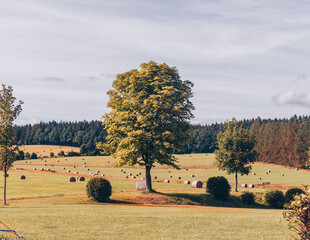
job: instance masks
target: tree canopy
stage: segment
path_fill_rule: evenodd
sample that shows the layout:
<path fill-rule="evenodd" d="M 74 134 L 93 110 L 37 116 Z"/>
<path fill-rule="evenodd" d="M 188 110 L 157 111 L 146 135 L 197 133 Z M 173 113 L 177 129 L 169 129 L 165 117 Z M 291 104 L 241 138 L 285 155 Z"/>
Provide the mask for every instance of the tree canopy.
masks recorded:
<path fill-rule="evenodd" d="M 225 123 L 224 132 L 220 132 L 218 135 L 218 150 L 215 151 L 215 160 L 214 164 L 221 170 L 225 171 L 229 174 L 235 174 L 236 184 L 235 191 L 237 191 L 238 180 L 237 179 L 237 174 L 239 173 L 242 175 L 248 175 L 252 168 L 251 164 L 257 159 L 258 155 L 255 149 L 255 140 L 248 130 L 244 129 L 240 126 L 237 125 L 236 119 L 232 119 L 232 121 Z"/>
<path fill-rule="evenodd" d="M 108 92 L 110 99 L 107 106 L 113 110 L 103 116 L 105 128 L 108 134 L 105 143 L 100 143 L 96 145 L 114 156 L 119 158 L 118 166 L 139 164 L 146 167 L 146 183 L 148 191 L 152 191 L 150 170 L 156 163 L 163 164 L 177 168 L 176 159 L 172 154 L 172 149 L 182 149 L 189 137 L 190 125 L 189 121 L 193 116 L 192 111 L 194 107 L 190 100 L 192 96 L 192 91 L 193 83 L 187 80 L 182 81 L 175 67 L 170 67 L 166 64 L 158 64 L 153 61 L 141 64 L 141 71 L 135 69 L 118 75 L 116 79 L 113 83 L 113 89 Z"/>

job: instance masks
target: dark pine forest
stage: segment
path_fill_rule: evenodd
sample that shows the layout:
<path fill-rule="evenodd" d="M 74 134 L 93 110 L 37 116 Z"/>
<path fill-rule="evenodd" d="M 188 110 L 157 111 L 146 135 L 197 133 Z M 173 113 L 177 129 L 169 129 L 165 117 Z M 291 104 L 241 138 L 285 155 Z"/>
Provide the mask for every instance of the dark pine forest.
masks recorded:
<path fill-rule="evenodd" d="M 256 148 L 260 155 L 260 161 L 290 166 L 303 167 L 309 167 L 308 155 L 310 135 L 310 117 L 306 116 L 299 117 L 295 116 L 289 119 L 261 119 L 259 118 L 239 121 L 238 124 L 248 129 L 256 137 Z M 87 149 L 95 149 L 95 143 L 105 141 L 106 133 L 101 121 L 59 122 L 52 121 L 47 123 L 42 122 L 31 125 L 17 126 L 16 131 L 16 143 L 29 145 L 40 144 L 57 145 L 83 147 Z M 173 153 L 213 153 L 217 146 L 217 134 L 224 129 L 224 123 L 215 123 L 217 124 L 193 125 L 189 141 L 185 144 L 183 150 L 174 150 Z"/>

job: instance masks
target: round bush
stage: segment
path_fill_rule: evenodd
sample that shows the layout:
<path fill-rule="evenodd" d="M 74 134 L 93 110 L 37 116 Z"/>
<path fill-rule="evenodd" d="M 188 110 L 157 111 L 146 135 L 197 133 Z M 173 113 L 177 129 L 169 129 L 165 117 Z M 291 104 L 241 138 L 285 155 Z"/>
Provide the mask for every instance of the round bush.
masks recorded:
<path fill-rule="evenodd" d="M 240 196 L 241 201 L 246 204 L 250 204 L 250 205 L 255 203 L 254 197 L 255 197 L 254 193 L 248 191 L 244 191 L 246 192 L 243 192 Z"/>
<path fill-rule="evenodd" d="M 283 192 L 279 190 L 266 190 L 263 195 L 264 202 L 271 207 L 276 208 L 283 208 L 284 200 L 285 200 Z"/>
<path fill-rule="evenodd" d="M 230 194 L 230 190 L 231 188 L 226 178 L 222 176 L 218 176 L 216 177 L 210 177 L 207 181 L 206 188 L 206 192 L 215 198 L 224 200 L 228 198 Z"/>
<path fill-rule="evenodd" d="M 285 203 L 290 203 L 290 201 L 294 200 L 294 196 L 297 195 L 301 194 L 305 194 L 305 193 L 302 189 L 296 188 L 292 188 L 288 190 L 285 194 Z"/>
<path fill-rule="evenodd" d="M 111 197 L 112 188 L 109 181 L 105 179 L 101 178 L 93 178 L 89 180 L 86 186 L 86 188 L 87 194 L 89 198 L 95 201 L 101 202 L 105 202 L 109 201 L 110 195 Z"/>

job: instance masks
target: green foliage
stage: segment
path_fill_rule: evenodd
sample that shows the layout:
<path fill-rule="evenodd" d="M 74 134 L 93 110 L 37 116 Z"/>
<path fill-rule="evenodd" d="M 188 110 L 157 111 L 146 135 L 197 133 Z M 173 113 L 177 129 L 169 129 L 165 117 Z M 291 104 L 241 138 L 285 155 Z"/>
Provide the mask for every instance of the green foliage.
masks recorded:
<path fill-rule="evenodd" d="M 55 155 L 54 152 L 50 152 L 50 156 L 52 159 Z"/>
<path fill-rule="evenodd" d="M 269 206 L 275 208 L 283 208 L 284 202 L 285 200 L 284 195 L 282 191 L 275 189 L 277 190 L 269 189 L 271 190 L 266 190 L 263 194 L 263 199 L 264 203 L 265 203 Z"/>
<path fill-rule="evenodd" d="M 151 62 L 141 64 L 141 70 L 132 70 L 122 74 L 118 74 L 116 79 L 113 83 L 113 89 L 108 92 L 110 99 L 107 106 L 112 109 L 111 112 L 104 115 L 104 125 L 108 135 L 105 143 L 100 143 L 96 146 L 113 156 L 120 158 L 117 166 L 138 164 L 146 167 L 146 179 L 148 191 L 151 191 L 151 180 L 150 171 L 154 163 L 164 164 L 177 168 L 176 159 L 172 154 L 172 149 L 182 149 L 184 144 L 189 138 L 190 125 L 189 121 L 193 116 L 191 112 L 194 108 L 192 103 L 188 99 L 192 97 L 191 87 L 194 85 L 189 81 L 182 81 L 176 68 L 170 67 L 166 64 L 158 64 Z"/>
<path fill-rule="evenodd" d="M 283 215 L 289 222 L 289 228 L 295 230 L 298 236 L 296 239 L 299 239 L 306 240 L 310 239 L 310 201 L 309 190 L 305 193 L 300 194 L 295 196 L 294 198 L 287 207 L 287 211 L 284 212 Z"/>
<path fill-rule="evenodd" d="M 290 201 L 294 200 L 294 196 L 296 195 L 305 194 L 305 193 L 302 189 L 298 188 L 292 188 L 288 190 L 287 191 L 285 194 L 285 203 L 290 203 Z"/>
<path fill-rule="evenodd" d="M 63 150 L 62 150 L 57 154 L 60 158 L 61 157 L 65 156 L 65 154 Z"/>
<path fill-rule="evenodd" d="M 231 188 L 226 178 L 222 176 L 218 176 L 216 177 L 211 177 L 207 180 L 206 187 L 206 192 L 215 198 L 224 200 L 228 198 L 230 194 L 230 190 Z"/>
<path fill-rule="evenodd" d="M 229 174 L 235 174 L 236 178 L 236 186 L 235 190 L 237 191 L 237 173 L 244 174 L 248 175 L 252 168 L 251 163 L 253 163 L 257 160 L 258 155 L 254 148 L 255 146 L 255 140 L 253 136 L 248 131 L 237 125 L 236 119 L 232 119 L 232 121 L 225 123 L 224 132 L 220 132 L 217 137 L 218 139 L 218 150 L 215 151 L 215 160 L 214 164 L 221 170 L 225 171 Z"/>
<path fill-rule="evenodd" d="M 240 196 L 240 198 L 243 203 L 251 205 L 255 203 L 255 197 L 254 193 L 247 191 L 243 192 Z"/>
<path fill-rule="evenodd" d="M 22 110 L 21 106 L 23 103 L 21 100 L 18 105 L 15 105 L 15 101 L 16 99 L 13 95 L 13 88 L 10 86 L 6 87 L 3 83 L 1 91 L 0 89 L 0 170 L 4 172 L 5 177 L 6 175 L 7 171 L 12 167 L 13 163 L 16 159 L 16 154 L 18 151 L 18 147 L 15 143 L 15 137 L 14 130 L 15 128 L 14 121 L 18 116 Z M 4 191 L 4 204 L 6 204 L 6 176 L 5 178 Z"/>
<path fill-rule="evenodd" d="M 18 151 L 18 154 L 16 156 L 16 160 L 24 160 L 25 159 L 25 155 L 23 151 Z"/>
<path fill-rule="evenodd" d="M 108 180 L 101 178 L 93 178 L 89 180 L 86 186 L 86 191 L 89 198 L 95 201 L 101 202 L 105 202 L 109 201 L 109 199 L 112 193 L 112 188 L 110 183 Z"/>
<path fill-rule="evenodd" d="M 30 153 L 28 152 L 27 151 L 25 155 L 26 159 L 30 159 Z"/>
<path fill-rule="evenodd" d="M 37 159 L 38 158 L 36 153 L 33 152 L 30 157 L 30 159 Z"/>

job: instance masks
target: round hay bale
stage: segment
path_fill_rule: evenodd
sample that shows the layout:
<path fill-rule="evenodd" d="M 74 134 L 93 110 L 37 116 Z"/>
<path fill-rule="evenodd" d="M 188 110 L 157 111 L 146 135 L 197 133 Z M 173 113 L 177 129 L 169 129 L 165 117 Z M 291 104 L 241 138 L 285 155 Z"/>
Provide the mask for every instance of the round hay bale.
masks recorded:
<path fill-rule="evenodd" d="M 145 178 L 141 178 L 141 180 L 145 180 Z"/>
<path fill-rule="evenodd" d="M 268 170 L 268 173 L 271 173 L 271 170 Z"/>
<path fill-rule="evenodd" d="M 76 166 L 73 166 L 73 168 L 76 168 Z"/>
<path fill-rule="evenodd" d="M 296 168 L 296 171 L 300 170 L 298 169 L 300 168 Z"/>
<path fill-rule="evenodd" d="M 86 162 L 83 163 L 86 164 Z"/>
<path fill-rule="evenodd" d="M 188 171 L 188 169 L 185 170 Z"/>
<path fill-rule="evenodd" d="M 141 175 L 143 173 L 139 172 L 138 174 Z"/>
<path fill-rule="evenodd" d="M 192 187 L 197 188 L 202 188 L 203 184 L 201 181 L 196 181 L 198 180 L 192 182 Z"/>
<path fill-rule="evenodd" d="M 102 177 L 106 175 L 104 174 L 99 175 L 102 176 Z"/>
<path fill-rule="evenodd" d="M 84 169 L 85 168 L 88 166 L 84 165 Z"/>
<path fill-rule="evenodd" d="M 65 170 L 67 168 L 63 167 L 62 169 Z"/>
<path fill-rule="evenodd" d="M 184 184 L 190 184 L 190 181 L 184 181 Z"/>
<path fill-rule="evenodd" d="M 137 176 L 132 176 L 133 179 L 137 178 L 135 177 Z"/>
<path fill-rule="evenodd" d="M 126 178 L 128 178 L 127 174 L 125 177 Z"/>
<path fill-rule="evenodd" d="M 59 161 L 60 160 L 56 161 L 59 162 Z"/>
<path fill-rule="evenodd" d="M 44 164 L 44 166 L 47 166 L 47 164 Z"/>
<path fill-rule="evenodd" d="M 262 180 L 262 178 L 260 177 L 258 177 L 258 180 Z"/>
<path fill-rule="evenodd" d="M 132 176 L 132 173 L 128 174 L 131 176 Z"/>
<path fill-rule="evenodd" d="M 265 174 L 268 174 L 268 172 L 265 172 Z"/>
<path fill-rule="evenodd" d="M 89 167 L 87 170 L 88 171 L 90 171 Z"/>
<path fill-rule="evenodd" d="M 35 167 L 33 170 L 37 170 Z"/>
<path fill-rule="evenodd" d="M 78 174 L 80 172 L 75 172 L 75 174 Z"/>
<path fill-rule="evenodd" d="M 191 177 L 195 177 L 196 176 L 192 174 Z"/>
<path fill-rule="evenodd" d="M 157 179 L 157 176 L 154 176 L 154 179 Z"/>
<path fill-rule="evenodd" d="M 48 171 L 50 171 L 49 167 L 47 170 Z"/>
<path fill-rule="evenodd" d="M 136 174 L 136 176 L 139 176 L 139 174 Z"/>
<path fill-rule="evenodd" d="M 69 182 L 76 182 L 76 178 L 74 177 L 70 177 L 69 180 Z"/>
<path fill-rule="evenodd" d="M 80 176 L 78 180 L 79 181 L 85 181 L 85 178 L 82 176 Z"/>
<path fill-rule="evenodd" d="M 168 172 L 169 173 L 171 173 L 170 169 Z"/>
<path fill-rule="evenodd" d="M 43 162 L 48 162 L 46 160 Z"/>
<path fill-rule="evenodd" d="M 70 173 L 72 171 L 68 170 L 67 172 Z"/>
<path fill-rule="evenodd" d="M 89 173 L 89 175 L 92 175 L 92 173 Z"/>
<path fill-rule="evenodd" d="M 123 173 L 126 173 L 126 171 L 123 171 Z"/>
<path fill-rule="evenodd" d="M 41 171 L 45 169 L 44 168 L 40 168 Z"/>
<path fill-rule="evenodd" d="M 170 183 L 170 180 L 164 180 L 165 183 Z"/>
<path fill-rule="evenodd" d="M 254 188 L 255 185 L 253 184 L 249 184 L 248 187 L 250 188 Z"/>
<path fill-rule="evenodd" d="M 284 176 L 283 172 L 281 175 L 282 176 Z"/>
<path fill-rule="evenodd" d="M 110 161 L 107 162 L 110 163 Z"/>
<path fill-rule="evenodd" d="M 25 180 L 26 179 L 25 175 L 21 175 L 20 178 L 21 180 Z"/>
<path fill-rule="evenodd" d="M 53 167 L 55 165 L 52 164 L 51 166 Z"/>
<path fill-rule="evenodd" d="M 121 170 L 120 168 L 120 172 L 123 172 L 122 168 Z"/>
<path fill-rule="evenodd" d="M 181 179 L 180 175 L 178 178 L 179 179 Z"/>
<path fill-rule="evenodd" d="M 170 175 L 169 177 L 172 178 L 174 176 Z"/>
<path fill-rule="evenodd" d="M 27 162 L 28 161 L 24 162 L 27 163 Z"/>
<path fill-rule="evenodd" d="M 246 184 L 241 184 L 242 189 L 243 188 L 247 188 L 248 185 Z"/>
<path fill-rule="evenodd" d="M 100 173 L 99 169 L 98 171 L 97 169 L 97 173 Z"/>
<path fill-rule="evenodd" d="M 251 174 L 254 176 L 257 174 L 254 172 Z"/>

